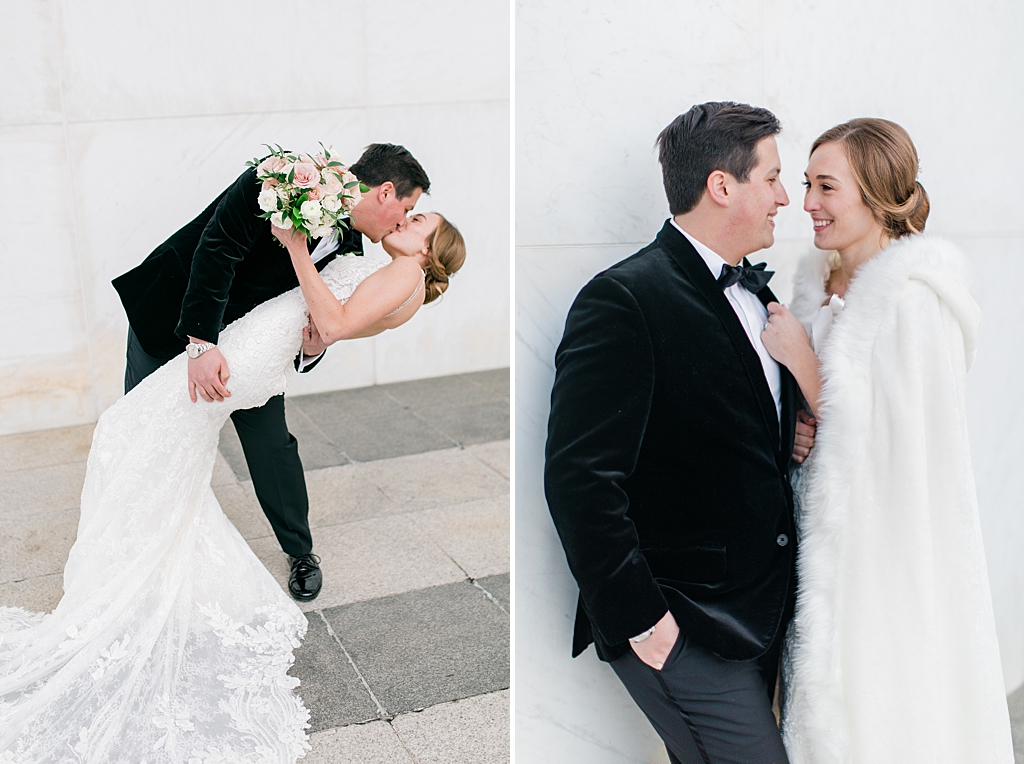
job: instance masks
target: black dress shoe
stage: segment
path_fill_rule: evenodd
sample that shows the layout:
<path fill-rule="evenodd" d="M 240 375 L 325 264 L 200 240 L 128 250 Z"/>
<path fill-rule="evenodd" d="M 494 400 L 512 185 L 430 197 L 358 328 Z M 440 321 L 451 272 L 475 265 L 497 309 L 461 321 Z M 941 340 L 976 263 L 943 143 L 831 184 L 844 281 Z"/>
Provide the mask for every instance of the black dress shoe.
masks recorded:
<path fill-rule="evenodd" d="M 318 595 L 322 586 L 322 576 L 319 566 L 320 558 L 312 553 L 296 557 L 290 557 L 291 563 L 291 571 L 288 590 L 294 598 L 300 600 L 312 600 Z"/>

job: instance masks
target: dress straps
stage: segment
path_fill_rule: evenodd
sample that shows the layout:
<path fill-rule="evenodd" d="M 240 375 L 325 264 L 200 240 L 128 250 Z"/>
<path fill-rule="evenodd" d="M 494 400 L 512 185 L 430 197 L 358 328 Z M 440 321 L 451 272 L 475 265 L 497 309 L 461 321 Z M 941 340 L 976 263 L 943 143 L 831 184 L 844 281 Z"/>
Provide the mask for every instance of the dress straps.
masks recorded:
<path fill-rule="evenodd" d="M 426 273 L 424 271 L 423 275 L 423 279 L 417 286 L 413 293 L 397 308 L 385 315 L 385 318 L 395 315 L 407 306 L 417 295 L 425 282 Z"/>

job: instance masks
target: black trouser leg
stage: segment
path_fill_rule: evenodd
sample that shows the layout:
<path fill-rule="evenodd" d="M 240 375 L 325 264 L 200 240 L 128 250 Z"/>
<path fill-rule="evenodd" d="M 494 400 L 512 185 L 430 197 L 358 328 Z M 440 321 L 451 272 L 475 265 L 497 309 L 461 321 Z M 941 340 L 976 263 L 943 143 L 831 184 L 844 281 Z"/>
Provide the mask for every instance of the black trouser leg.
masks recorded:
<path fill-rule="evenodd" d="M 152 357 L 145 352 L 131 328 L 129 328 L 127 341 L 125 378 L 124 382 L 126 395 L 144 379 L 166 363 L 170 359 L 160 359 Z"/>
<path fill-rule="evenodd" d="M 666 744 L 671 760 L 680 764 L 789 764 L 766 691 L 762 670 L 757 661 L 725 661 L 708 650 L 692 643 L 682 633 L 660 672 L 647 666 L 631 650 L 611 663 L 613 669 Z"/>
<path fill-rule="evenodd" d="M 301 556 L 312 552 L 312 543 L 308 520 L 308 500 L 302 464 L 299 457 L 296 439 L 288 432 L 284 406 L 284 394 L 272 398 L 262 407 L 235 411 L 231 416 L 244 452 L 257 497 L 284 551 L 291 556 Z"/>

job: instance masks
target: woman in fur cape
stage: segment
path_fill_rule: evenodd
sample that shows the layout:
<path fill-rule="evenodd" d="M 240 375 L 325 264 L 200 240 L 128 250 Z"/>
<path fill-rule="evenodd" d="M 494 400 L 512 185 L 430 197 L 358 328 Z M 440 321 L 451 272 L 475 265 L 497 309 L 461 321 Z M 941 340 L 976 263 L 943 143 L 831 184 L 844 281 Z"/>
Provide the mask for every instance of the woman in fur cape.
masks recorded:
<path fill-rule="evenodd" d="M 769 352 L 794 373 L 818 424 L 815 446 L 798 479 L 799 583 L 796 613 L 789 634 L 784 670 L 783 734 L 791 764 L 1012 764 L 1014 759 L 967 435 L 964 386 L 975 352 L 980 313 L 967 288 L 969 276 L 965 259 L 948 243 L 922 235 L 930 204 L 917 179 L 918 161 L 914 145 L 902 127 L 881 119 L 857 119 L 828 130 L 813 145 L 806 175 L 805 209 L 812 216 L 818 250 L 801 264 L 791 311 L 772 303 L 763 338 Z"/>

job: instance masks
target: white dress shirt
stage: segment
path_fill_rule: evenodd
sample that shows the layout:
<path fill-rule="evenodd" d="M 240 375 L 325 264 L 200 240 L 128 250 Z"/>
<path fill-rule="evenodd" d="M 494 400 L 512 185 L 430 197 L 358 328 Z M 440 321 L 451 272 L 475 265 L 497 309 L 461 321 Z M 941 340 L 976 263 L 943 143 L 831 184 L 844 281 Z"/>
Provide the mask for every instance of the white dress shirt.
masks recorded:
<path fill-rule="evenodd" d="M 778 362 L 773 359 L 765 347 L 761 339 L 761 334 L 768 319 L 768 312 L 757 296 L 738 283 L 724 289 L 724 294 L 735 312 L 761 362 L 767 382 L 774 400 L 781 432 L 781 374 Z M 720 277 L 723 265 L 728 265 L 724 259 L 681 228 L 673 218 L 672 223 L 690 242 L 707 265 L 716 281 Z"/>
<path fill-rule="evenodd" d="M 325 236 L 320 240 L 310 256 L 314 264 L 318 262 L 338 249 L 338 233 L 336 229 L 331 236 Z M 300 349 L 300 354 L 298 370 L 300 373 L 308 366 L 319 358 L 322 354 L 314 356 L 307 356 Z"/>

